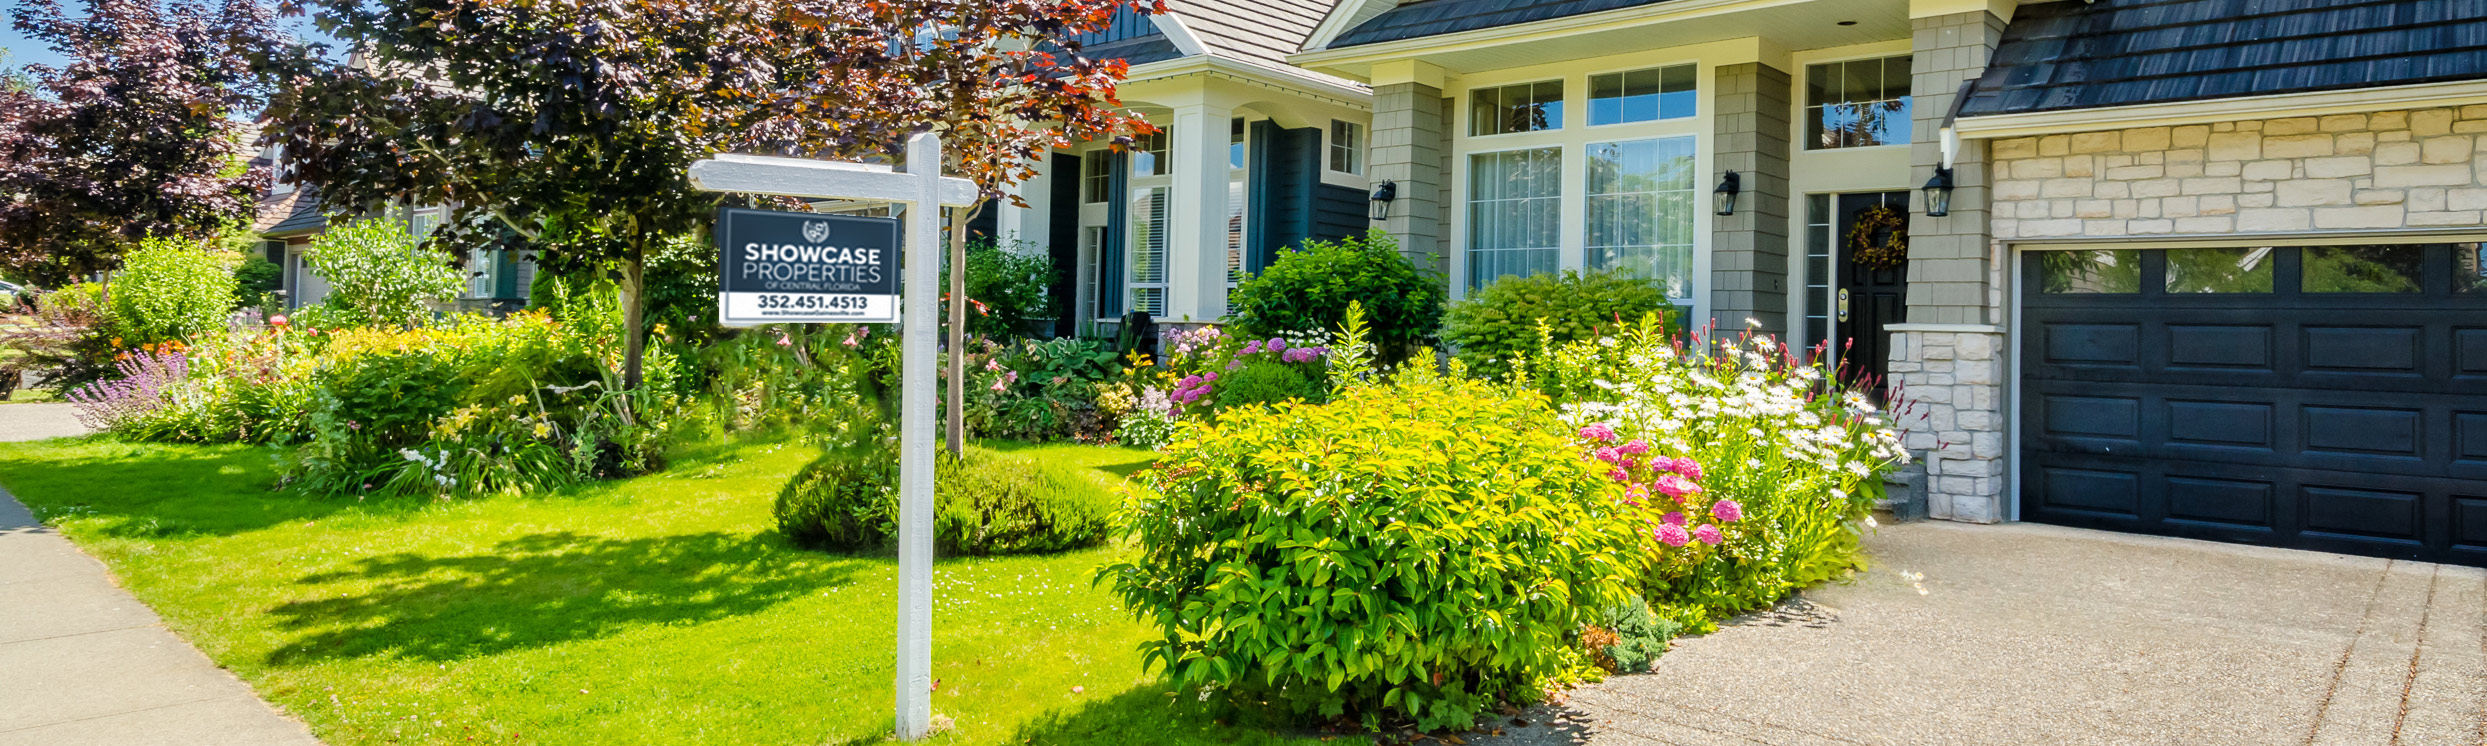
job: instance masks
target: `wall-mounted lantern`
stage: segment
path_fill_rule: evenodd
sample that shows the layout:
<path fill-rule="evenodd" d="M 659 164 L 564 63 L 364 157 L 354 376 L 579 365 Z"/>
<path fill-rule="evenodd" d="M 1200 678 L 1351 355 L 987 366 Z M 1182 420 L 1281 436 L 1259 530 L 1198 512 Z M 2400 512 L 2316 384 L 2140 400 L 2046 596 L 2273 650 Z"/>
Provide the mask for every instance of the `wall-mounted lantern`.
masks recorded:
<path fill-rule="evenodd" d="M 1377 222 L 1386 220 L 1389 212 L 1390 203 L 1395 200 L 1396 188 L 1396 181 L 1386 180 L 1376 186 L 1370 197 L 1370 219 Z"/>
<path fill-rule="evenodd" d="M 1736 171 L 1731 170 L 1726 172 L 1722 181 L 1714 191 L 1715 214 L 1721 216 L 1733 216 L 1740 191 L 1740 176 Z"/>
<path fill-rule="evenodd" d="M 1949 214 L 1954 187 L 1953 172 L 1951 168 L 1937 167 L 1933 177 L 1923 187 L 1926 208 L 1925 214 L 1930 217 L 1945 217 Z"/>

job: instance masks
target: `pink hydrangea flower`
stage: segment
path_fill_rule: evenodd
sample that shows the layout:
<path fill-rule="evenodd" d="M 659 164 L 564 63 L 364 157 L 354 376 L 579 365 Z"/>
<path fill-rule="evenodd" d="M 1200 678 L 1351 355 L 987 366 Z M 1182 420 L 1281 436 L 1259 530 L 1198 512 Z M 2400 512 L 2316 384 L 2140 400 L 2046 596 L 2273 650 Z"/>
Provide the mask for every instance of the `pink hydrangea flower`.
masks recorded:
<path fill-rule="evenodd" d="M 1712 524 L 1704 524 L 1693 531 L 1692 536 L 1703 543 L 1714 546 L 1723 542 L 1724 538 L 1717 526 Z"/>
<path fill-rule="evenodd" d="M 1690 480 L 1699 480 L 1703 478 L 1704 471 L 1700 463 L 1690 457 L 1672 460 L 1668 469 Z"/>
<path fill-rule="evenodd" d="M 1595 423 L 1582 428 L 1577 435 L 1580 439 L 1595 442 L 1606 442 L 1614 439 L 1615 434 L 1611 426 L 1603 423 Z"/>
<path fill-rule="evenodd" d="M 1641 439 L 1634 439 L 1616 448 L 1619 452 L 1632 455 L 1637 455 L 1646 454 L 1650 448 L 1647 442 Z"/>
<path fill-rule="evenodd" d="M 1628 501 L 1636 505 L 1647 500 L 1650 494 L 1647 484 L 1634 483 L 1629 485 L 1625 496 Z"/>
<path fill-rule="evenodd" d="M 1701 492 L 1702 488 L 1697 484 L 1685 479 L 1679 475 L 1670 473 L 1662 475 L 1654 482 L 1654 486 L 1658 491 L 1671 497 L 1682 498 L 1689 495 Z"/>
<path fill-rule="evenodd" d="M 1671 547 L 1681 547 L 1688 543 L 1692 538 L 1681 525 L 1663 524 L 1654 530 L 1654 537 L 1659 541 Z"/>
<path fill-rule="evenodd" d="M 1670 511 L 1662 517 L 1662 523 L 1666 525 L 1681 527 L 1687 523 L 1687 517 L 1682 511 Z"/>
<path fill-rule="evenodd" d="M 1617 482 L 1630 482 L 1630 476 L 1629 472 L 1619 467 L 1608 470 L 1607 476 L 1611 479 Z"/>
<path fill-rule="evenodd" d="M 1612 464 L 1618 462 L 1619 454 L 1613 447 L 1601 447 L 1594 450 L 1593 454 L 1596 459 L 1600 461 Z"/>
<path fill-rule="evenodd" d="M 1711 513 L 1718 521 L 1730 523 L 1740 521 L 1742 517 L 1741 505 L 1732 499 L 1720 499 L 1711 508 Z"/>

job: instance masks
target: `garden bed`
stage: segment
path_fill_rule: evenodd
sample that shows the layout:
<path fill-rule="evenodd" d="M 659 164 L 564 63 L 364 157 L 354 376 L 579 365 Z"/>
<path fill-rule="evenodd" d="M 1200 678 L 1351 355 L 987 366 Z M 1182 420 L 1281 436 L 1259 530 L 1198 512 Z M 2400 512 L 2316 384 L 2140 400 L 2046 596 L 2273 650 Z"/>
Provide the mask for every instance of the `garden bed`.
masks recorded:
<path fill-rule="evenodd" d="M 543 494 L 462 500 L 315 498 L 277 492 L 267 447 L 141 445 L 90 439 L 0 445 L 0 484 L 99 560 L 176 631 L 334 745 L 422 743 L 771 744 L 878 743 L 890 732 L 895 557 L 826 555 L 795 549 L 774 532 L 769 504 L 790 475 L 816 453 L 810 446 L 761 444 L 694 452 L 664 474 Z M 1134 621 L 1109 590 L 1090 584 L 1096 568 L 1126 551 L 1112 547 L 1055 555 L 942 561 L 936 568 L 935 711 L 955 723 L 933 743 L 1128 743 L 1139 732 L 1155 743 L 1294 743 L 1269 731 L 1223 726 L 1142 668 L 1138 645 L 1158 632 Z M 1037 456 L 1125 475 L 1145 465 L 1146 451 L 1078 446 L 1033 446 Z"/>

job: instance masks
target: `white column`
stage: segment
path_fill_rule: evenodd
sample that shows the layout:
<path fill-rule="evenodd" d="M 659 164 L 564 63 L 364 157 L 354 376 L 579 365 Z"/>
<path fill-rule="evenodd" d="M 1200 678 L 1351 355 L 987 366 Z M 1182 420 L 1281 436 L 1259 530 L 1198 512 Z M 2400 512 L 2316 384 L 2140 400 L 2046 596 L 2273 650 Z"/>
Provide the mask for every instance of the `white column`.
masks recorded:
<path fill-rule="evenodd" d="M 1224 314 L 1228 156 L 1231 139 L 1231 108 L 1207 103 L 1177 107 L 1174 112 L 1173 171 L 1173 201 L 1170 219 L 1168 311 L 1162 321 L 1213 321 Z"/>
<path fill-rule="evenodd" d="M 933 556 L 934 456 L 937 447 L 935 398 L 939 312 L 939 256 L 947 250 L 941 216 L 941 184 L 942 144 L 939 136 L 924 132 L 908 140 L 907 173 L 923 176 L 917 198 L 907 211 L 903 269 L 902 356 L 899 553 L 895 682 L 896 708 L 895 735 L 901 740 L 918 740 L 928 735 L 931 711 L 931 584 Z"/>

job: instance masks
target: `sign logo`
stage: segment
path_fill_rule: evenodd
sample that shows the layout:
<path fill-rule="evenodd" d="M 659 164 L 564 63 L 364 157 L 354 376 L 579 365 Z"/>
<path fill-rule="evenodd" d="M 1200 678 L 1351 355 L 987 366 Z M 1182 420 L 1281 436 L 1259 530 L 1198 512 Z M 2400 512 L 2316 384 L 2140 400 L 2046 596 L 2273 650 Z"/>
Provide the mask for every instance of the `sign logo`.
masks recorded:
<path fill-rule="evenodd" d="M 824 221 L 806 221 L 802 227 L 802 234 L 810 243 L 824 243 L 829 239 L 831 232 L 831 225 Z"/>

